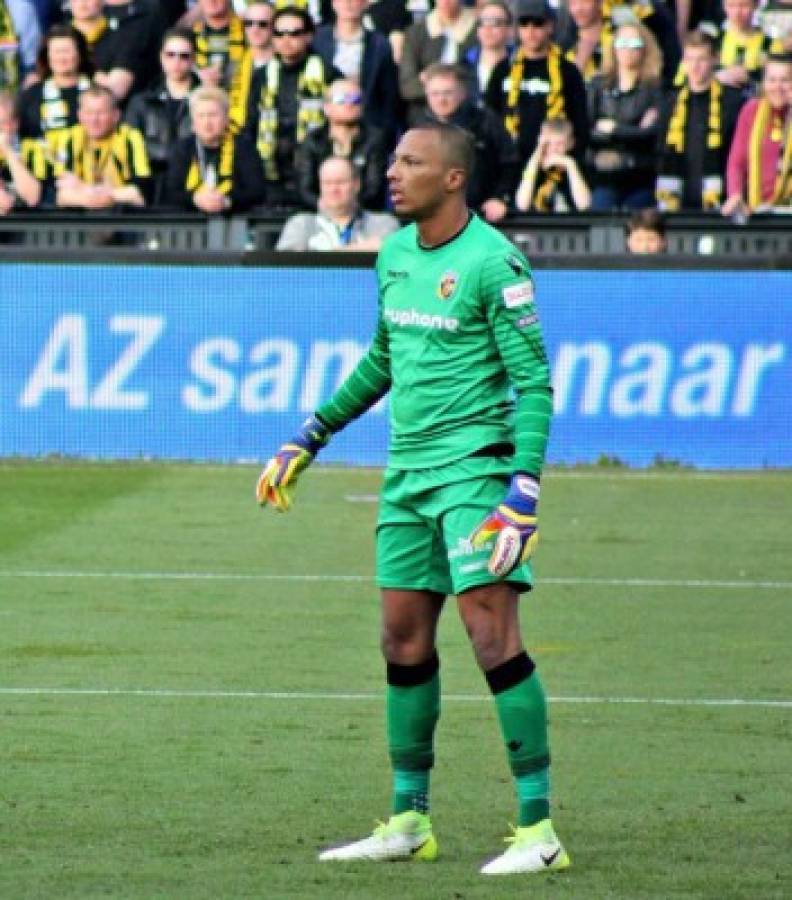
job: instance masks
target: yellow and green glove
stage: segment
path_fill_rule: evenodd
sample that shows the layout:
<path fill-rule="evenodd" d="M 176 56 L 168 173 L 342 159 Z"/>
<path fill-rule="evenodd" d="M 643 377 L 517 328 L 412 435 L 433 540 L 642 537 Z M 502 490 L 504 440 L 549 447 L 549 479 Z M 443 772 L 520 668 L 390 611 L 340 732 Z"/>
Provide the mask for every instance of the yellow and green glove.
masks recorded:
<path fill-rule="evenodd" d="M 320 449 L 328 443 L 331 432 L 316 416 L 311 416 L 303 424 L 295 436 L 280 448 L 276 454 L 266 464 L 259 477 L 256 487 L 256 498 L 261 506 L 271 505 L 280 511 L 285 512 L 291 507 L 293 489 L 298 477 L 313 461 Z"/>
<path fill-rule="evenodd" d="M 538 478 L 524 473 L 516 473 L 512 478 L 509 490 L 504 500 L 474 531 L 470 537 L 471 544 L 478 549 L 494 539 L 494 546 L 488 562 L 488 570 L 495 577 L 503 578 L 532 556 L 538 542 L 537 519 L 536 511 L 540 488 Z"/>

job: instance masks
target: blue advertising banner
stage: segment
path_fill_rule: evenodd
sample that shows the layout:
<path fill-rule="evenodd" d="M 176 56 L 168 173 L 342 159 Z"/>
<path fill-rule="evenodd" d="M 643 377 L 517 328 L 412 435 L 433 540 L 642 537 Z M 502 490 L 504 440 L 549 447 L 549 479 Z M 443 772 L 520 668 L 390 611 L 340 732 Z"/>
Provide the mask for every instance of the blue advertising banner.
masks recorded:
<path fill-rule="evenodd" d="M 376 319 L 375 278 L 369 269 L 323 269 L 14 264 L 2 266 L 0 298 L 0 455 L 70 455 L 109 458 L 161 458 L 207 460 L 260 460 L 341 383 L 366 349 Z M 705 467 L 748 468 L 792 465 L 792 272 L 729 272 L 541 270 L 535 273 L 539 308 L 553 370 L 556 409 L 548 461 L 571 464 L 610 457 L 641 467 L 660 459 Z M 387 450 L 386 401 L 335 438 L 323 454 L 323 461 L 381 466 Z"/>

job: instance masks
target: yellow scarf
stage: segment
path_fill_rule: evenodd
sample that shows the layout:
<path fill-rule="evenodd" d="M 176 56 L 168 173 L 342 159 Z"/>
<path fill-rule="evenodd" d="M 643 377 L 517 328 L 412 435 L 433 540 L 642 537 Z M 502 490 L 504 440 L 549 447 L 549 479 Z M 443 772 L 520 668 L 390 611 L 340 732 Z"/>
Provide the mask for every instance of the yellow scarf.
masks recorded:
<path fill-rule="evenodd" d="M 268 181 L 278 181 L 276 150 L 278 131 L 278 122 L 277 99 L 280 79 L 281 61 L 275 57 L 266 66 L 266 81 L 262 88 L 259 100 L 259 121 L 257 139 L 257 148 L 264 164 L 265 176 Z M 299 145 L 309 132 L 325 123 L 323 108 L 323 98 L 326 86 L 324 78 L 324 66 L 320 57 L 311 54 L 306 60 L 298 79 L 298 111 L 295 141 Z"/>
<path fill-rule="evenodd" d="M 670 118 L 666 142 L 667 147 L 681 154 L 685 152 L 685 134 L 690 93 L 689 86 L 684 86 L 678 93 L 675 105 Z M 712 150 L 720 149 L 722 141 L 721 128 L 721 101 L 723 89 L 717 80 L 713 79 L 709 88 L 709 100 L 707 149 Z"/>
<path fill-rule="evenodd" d="M 771 128 L 773 116 L 769 101 L 761 99 L 758 104 L 748 143 L 748 206 L 752 211 L 763 205 L 762 194 L 761 161 L 762 142 L 767 137 L 773 139 Z M 772 207 L 792 201 L 792 129 L 788 113 L 785 129 L 781 136 L 782 145 L 779 160 L 779 165 L 772 196 L 765 202 Z"/>
<path fill-rule="evenodd" d="M 18 57 L 19 43 L 11 16 L 4 0 L 0 0 L 0 87 L 14 91 L 18 85 L 19 74 Z"/>
<path fill-rule="evenodd" d="M 244 50 L 239 65 L 235 67 L 229 91 L 229 117 L 233 127 L 238 133 L 243 127 L 247 117 L 247 110 L 250 87 L 254 69 L 252 52 L 249 48 Z"/>
<path fill-rule="evenodd" d="M 763 66 L 766 56 L 765 47 L 767 39 L 763 31 L 757 30 L 746 36 L 738 34 L 730 30 L 724 30 L 722 37 L 719 60 L 721 66 L 725 67 L 738 64 L 743 66 L 750 72 L 755 72 Z"/>
<path fill-rule="evenodd" d="M 558 166 L 554 166 L 543 173 L 543 179 L 536 189 L 532 206 L 536 211 L 543 212 L 548 212 L 552 211 L 551 202 L 564 176 L 564 169 Z"/>
<path fill-rule="evenodd" d="M 238 16 L 232 15 L 225 30 L 217 32 L 207 32 L 206 24 L 201 20 L 195 22 L 193 26 L 196 49 L 196 64 L 198 68 L 204 68 L 212 64 L 214 58 L 220 56 L 223 60 L 223 69 L 229 62 L 231 67 L 230 80 L 233 80 L 235 70 L 241 60 L 245 50 L 245 39 L 243 22 Z"/>
<path fill-rule="evenodd" d="M 585 65 L 582 73 L 584 81 L 588 82 L 596 75 L 600 74 L 603 57 L 610 48 L 613 41 L 613 32 L 610 20 L 604 20 L 602 26 L 598 43 Z M 565 53 L 565 57 L 569 62 L 576 63 L 577 44 Z"/>
<path fill-rule="evenodd" d="M 193 193 L 204 187 L 211 187 L 215 190 L 225 195 L 229 195 L 233 185 L 234 145 L 234 136 L 230 128 L 226 133 L 220 146 L 218 170 L 215 183 L 207 185 L 205 181 L 207 172 L 202 172 L 197 154 L 194 156 L 187 174 L 185 186 L 188 192 Z"/>
<path fill-rule="evenodd" d="M 519 101 L 520 97 L 525 63 L 525 58 L 521 49 L 514 56 L 508 79 L 509 88 L 507 98 L 504 120 L 505 127 L 514 140 L 518 138 L 520 123 Z M 556 45 L 551 45 L 548 51 L 547 62 L 550 90 L 547 96 L 545 119 L 565 118 L 565 112 L 561 66 L 562 53 Z"/>

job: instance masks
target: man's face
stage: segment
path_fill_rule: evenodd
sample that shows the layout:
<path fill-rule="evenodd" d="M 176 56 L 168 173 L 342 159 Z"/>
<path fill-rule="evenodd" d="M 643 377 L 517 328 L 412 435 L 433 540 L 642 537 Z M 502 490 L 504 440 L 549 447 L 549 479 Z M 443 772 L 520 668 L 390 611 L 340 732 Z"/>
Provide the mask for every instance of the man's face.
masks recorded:
<path fill-rule="evenodd" d="M 180 82 L 188 77 L 194 63 L 194 53 L 191 45 L 187 40 L 177 37 L 168 38 L 162 50 L 160 58 L 163 71 L 167 77 Z"/>
<path fill-rule="evenodd" d="M 202 100 L 196 103 L 192 111 L 192 124 L 195 135 L 202 144 L 212 147 L 220 144 L 227 125 L 227 115 L 221 104 L 214 100 Z"/>
<path fill-rule="evenodd" d="M 204 19 L 210 20 L 222 20 L 230 15 L 230 0 L 199 0 L 199 4 L 200 12 Z"/>
<path fill-rule="evenodd" d="M 18 121 L 13 108 L 13 104 L 7 103 L 0 103 L 0 133 L 9 139 L 13 139 L 16 135 L 18 131 Z"/>
<path fill-rule="evenodd" d="M 505 47 L 512 35 L 512 29 L 507 14 L 499 6 L 485 5 L 480 7 L 477 20 L 477 38 L 483 49 L 493 49 L 501 47 Z"/>
<path fill-rule="evenodd" d="M 80 101 L 78 113 L 79 123 L 83 126 L 88 137 L 92 140 L 102 140 L 110 136 L 117 124 L 119 117 L 119 113 L 110 98 L 104 95 L 83 95 Z"/>
<path fill-rule="evenodd" d="M 447 121 L 456 111 L 464 101 L 466 93 L 464 89 L 455 78 L 446 76 L 435 76 L 430 79 L 426 86 L 426 95 L 428 106 L 435 117 L 442 121 Z"/>
<path fill-rule="evenodd" d="M 460 11 L 461 5 L 461 0 L 436 0 L 435 7 L 441 17 L 447 19 L 451 19 L 456 18 Z"/>
<path fill-rule="evenodd" d="M 274 16 L 273 10 L 264 4 L 256 3 L 248 5 L 245 11 L 243 20 L 245 29 L 245 35 L 247 42 L 251 47 L 262 48 L 268 47 L 272 41 L 272 27 Z"/>
<path fill-rule="evenodd" d="M 286 64 L 292 64 L 301 61 L 306 55 L 313 36 L 311 30 L 306 27 L 301 17 L 286 14 L 278 16 L 275 21 L 273 33 L 273 40 L 276 53 Z"/>
<path fill-rule="evenodd" d="M 337 18 L 346 21 L 361 21 L 365 9 L 367 5 L 367 0 L 333 0 L 332 6 Z"/>
<path fill-rule="evenodd" d="M 358 183 L 349 165 L 342 161 L 331 160 L 327 162 L 321 167 L 319 175 L 319 205 L 323 211 L 340 216 L 351 215 L 356 206 Z"/>
<path fill-rule="evenodd" d="M 73 18 L 79 21 L 89 21 L 95 19 L 101 14 L 103 6 L 103 0 L 71 0 L 70 6 Z"/>
<path fill-rule="evenodd" d="M 521 17 L 518 21 L 518 36 L 520 44 L 525 51 L 532 54 L 544 53 L 549 47 L 553 26 L 550 21 L 528 17 Z"/>
<path fill-rule="evenodd" d="M 602 5 L 601 0 L 569 0 L 568 4 L 569 14 L 579 28 L 587 28 L 601 20 L 602 16 Z"/>
<path fill-rule="evenodd" d="M 354 82 L 338 80 L 332 84 L 326 101 L 324 105 L 325 114 L 328 120 L 332 124 L 354 125 L 360 122 L 362 115 L 362 96 L 360 88 Z"/>
<path fill-rule="evenodd" d="M 684 49 L 683 62 L 690 86 L 694 91 L 706 88 L 710 82 L 715 68 L 715 58 L 708 47 L 693 47 L 689 46 Z"/>
<path fill-rule="evenodd" d="M 434 214 L 442 204 L 447 194 L 447 180 L 449 171 L 438 131 L 414 129 L 404 134 L 394 152 L 391 163 L 386 173 L 394 211 L 399 215 L 420 221 Z"/>
<path fill-rule="evenodd" d="M 627 244 L 629 252 L 642 255 L 663 253 L 665 249 L 665 240 L 659 233 L 651 229 L 645 228 L 637 228 L 630 233 L 627 240 Z"/>
<path fill-rule="evenodd" d="M 725 0 L 724 5 L 724 11 L 728 22 L 736 28 L 742 31 L 748 30 L 751 26 L 755 8 L 754 0 Z"/>
<path fill-rule="evenodd" d="M 572 141 L 570 135 L 566 133 L 552 130 L 542 131 L 539 139 L 544 141 L 549 156 L 565 156 L 571 149 Z"/>
<path fill-rule="evenodd" d="M 74 41 L 69 37 L 56 37 L 49 40 L 47 47 L 47 56 L 50 68 L 55 75 L 67 75 L 76 73 L 79 65 L 79 54 Z"/>
<path fill-rule="evenodd" d="M 763 81 L 763 91 L 764 95 L 774 109 L 782 109 L 792 102 L 792 63 L 770 61 L 766 63 Z"/>

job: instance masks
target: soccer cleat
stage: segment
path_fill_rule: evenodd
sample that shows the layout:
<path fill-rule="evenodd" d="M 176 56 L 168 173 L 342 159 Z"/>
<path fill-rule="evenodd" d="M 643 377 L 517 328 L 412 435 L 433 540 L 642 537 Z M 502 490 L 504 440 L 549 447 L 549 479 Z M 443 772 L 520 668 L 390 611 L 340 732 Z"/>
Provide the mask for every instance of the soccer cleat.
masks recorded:
<path fill-rule="evenodd" d="M 505 852 L 482 867 L 481 874 L 503 874 L 563 871 L 570 866 L 570 859 L 557 837 L 549 819 L 545 819 L 534 825 L 516 828 L 513 835 L 504 839 L 511 845 Z"/>
<path fill-rule="evenodd" d="M 438 844 L 432 832 L 430 818 L 426 815 L 412 811 L 408 811 L 397 815 L 392 815 L 387 823 L 380 823 L 370 837 L 336 848 L 329 849 L 319 854 L 319 861 L 388 861 L 407 860 L 434 861 L 438 855 Z"/>

